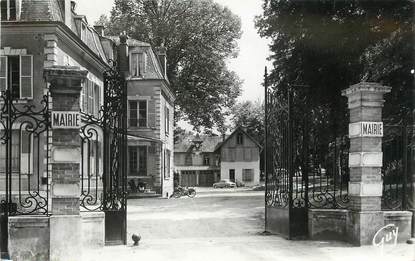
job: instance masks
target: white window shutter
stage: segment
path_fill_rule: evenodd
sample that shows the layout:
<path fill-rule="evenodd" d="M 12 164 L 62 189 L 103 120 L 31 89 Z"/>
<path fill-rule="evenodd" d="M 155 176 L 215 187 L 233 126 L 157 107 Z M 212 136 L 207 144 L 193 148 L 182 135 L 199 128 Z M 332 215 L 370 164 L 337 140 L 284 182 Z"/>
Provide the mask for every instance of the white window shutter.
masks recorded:
<path fill-rule="evenodd" d="M 33 99 L 33 56 L 31 55 L 21 55 L 20 58 L 20 98 L 25 99 Z"/>
<path fill-rule="evenodd" d="M 143 56 L 143 73 L 146 73 L 147 71 L 147 55 L 144 51 Z"/>
<path fill-rule="evenodd" d="M 0 91 L 3 92 L 7 89 L 7 74 L 8 67 L 7 62 L 7 56 L 0 56 Z"/>

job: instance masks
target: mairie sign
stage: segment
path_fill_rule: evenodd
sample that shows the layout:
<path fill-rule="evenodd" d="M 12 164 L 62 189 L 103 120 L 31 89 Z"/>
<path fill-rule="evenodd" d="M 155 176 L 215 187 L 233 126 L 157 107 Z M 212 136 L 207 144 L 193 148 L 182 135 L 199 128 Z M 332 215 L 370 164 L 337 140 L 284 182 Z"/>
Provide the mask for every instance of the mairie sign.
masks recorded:
<path fill-rule="evenodd" d="M 383 122 L 359 122 L 355 123 L 351 123 L 349 126 L 349 136 L 352 137 L 359 137 L 357 136 L 364 137 L 383 137 Z"/>
<path fill-rule="evenodd" d="M 52 111 L 52 128 L 57 129 L 65 129 L 80 128 L 81 126 L 81 116 L 79 112 L 67 111 Z"/>

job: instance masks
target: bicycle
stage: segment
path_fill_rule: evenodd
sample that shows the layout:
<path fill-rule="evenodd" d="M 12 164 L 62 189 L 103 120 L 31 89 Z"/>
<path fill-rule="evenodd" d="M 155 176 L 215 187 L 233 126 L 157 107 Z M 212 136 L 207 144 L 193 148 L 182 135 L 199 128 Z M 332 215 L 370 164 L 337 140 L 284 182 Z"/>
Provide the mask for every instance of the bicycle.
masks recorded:
<path fill-rule="evenodd" d="M 190 198 L 194 198 L 196 195 L 196 190 L 193 188 L 185 188 L 178 186 L 174 191 L 172 195 L 172 197 L 176 198 L 180 198 L 182 196 L 188 196 Z"/>

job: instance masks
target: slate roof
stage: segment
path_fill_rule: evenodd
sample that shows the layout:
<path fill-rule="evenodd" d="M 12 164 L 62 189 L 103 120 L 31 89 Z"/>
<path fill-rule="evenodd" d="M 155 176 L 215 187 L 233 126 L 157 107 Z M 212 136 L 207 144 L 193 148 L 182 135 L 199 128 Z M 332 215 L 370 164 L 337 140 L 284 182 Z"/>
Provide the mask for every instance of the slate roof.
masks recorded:
<path fill-rule="evenodd" d="M 200 150 L 201 152 L 210 153 L 214 152 L 218 146 L 222 143 L 223 139 L 221 136 L 200 135 L 200 139 L 203 141 Z M 187 152 L 192 149 L 193 149 L 194 144 L 193 146 L 192 140 L 196 138 L 196 136 L 194 135 L 190 135 L 186 136 L 179 142 L 174 146 L 174 152 L 181 153 Z"/>
<path fill-rule="evenodd" d="M 62 22 L 63 20 L 62 7 L 58 0 L 37 0 L 35 1 L 23 0 L 21 6 L 21 12 L 20 21 L 58 21 Z"/>
<path fill-rule="evenodd" d="M 60 22 L 64 23 L 64 1 L 58 0 L 22 0 L 20 17 L 20 21 L 28 22 L 33 21 L 49 21 Z M 75 12 L 72 12 L 71 23 L 70 29 L 81 38 L 81 20 L 86 24 L 85 38 L 83 41 L 91 50 L 105 62 L 109 61 L 103 49 L 101 42 L 100 35 L 90 26 L 88 24 L 85 16 L 76 14 Z"/>
<path fill-rule="evenodd" d="M 262 150 L 262 146 L 252 137 L 240 126 L 236 128 L 222 143 L 217 146 L 215 150 L 219 150 L 222 146 L 223 144 L 227 143 L 229 139 L 235 135 L 236 133 L 241 132 L 243 133 L 257 145 L 260 150 Z"/>

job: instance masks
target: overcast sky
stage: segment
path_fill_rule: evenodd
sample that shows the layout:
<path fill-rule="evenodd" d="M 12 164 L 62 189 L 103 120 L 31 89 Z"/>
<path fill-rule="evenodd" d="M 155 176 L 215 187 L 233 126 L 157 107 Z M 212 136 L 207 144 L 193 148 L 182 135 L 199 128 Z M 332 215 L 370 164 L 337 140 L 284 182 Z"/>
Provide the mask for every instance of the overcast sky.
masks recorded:
<path fill-rule="evenodd" d="M 229 62 L 229 67 L 237 73 L 244 82 L 242 87 L 243 91 L 240 100 L 263 100 L 263 88 L 261 84 L 263 80 L 264 66 L 270 64 L 265 60 L 269 54 L 267 41 L 259 37 L 254 26 L 254 17 L 261 13 L 262 8 L 261 6 L 263 1 L 257 0 L 213 0 L 230 8 L 234 13 L 241 17 L 243 34 L 239 42 L 239 46 L 240 50 L 238 58 L 234 59 Z M 105 14 L 109 16 L 114 0 L 77 0 L 77 13 L 86 15 L 89 23 L 92 24 L 98 19 L 101 14 Z"/>

